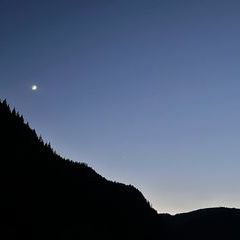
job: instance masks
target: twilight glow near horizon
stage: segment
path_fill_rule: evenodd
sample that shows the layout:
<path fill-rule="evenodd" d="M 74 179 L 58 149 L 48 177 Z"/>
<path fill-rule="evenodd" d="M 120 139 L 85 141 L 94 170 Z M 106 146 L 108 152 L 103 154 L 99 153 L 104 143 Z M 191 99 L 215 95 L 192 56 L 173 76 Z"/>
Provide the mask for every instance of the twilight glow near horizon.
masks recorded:
<path fill-rule="evenodd" d="M 99 173 L 109 179 L 136 186 L 159 212 L 177 213 L 202 208 L 223 206 L 240 208 L 239 174 L 240 164 L 240 8 L 240 2 L 236 0 L 116 0 L 7 0 L 1 0 L 0 5 L 0 99 L 6 98 L 10 105 L 15 107 L 46 141 L 50 141 L 54 149 L 62 156 L 77 161 L 85 162 Z"/>

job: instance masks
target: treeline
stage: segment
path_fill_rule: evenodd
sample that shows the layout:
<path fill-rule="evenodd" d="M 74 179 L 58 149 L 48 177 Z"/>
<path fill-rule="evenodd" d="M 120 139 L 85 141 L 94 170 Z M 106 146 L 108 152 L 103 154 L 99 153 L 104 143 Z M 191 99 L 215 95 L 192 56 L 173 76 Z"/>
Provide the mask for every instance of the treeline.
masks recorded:
<path fill-rule="evenodd" d="M 172 216 L 168 214 L 158 214 L 140 192 L 133 186 L 110 181 L 101 176 L 86 164 L 75 162 L 62 158 L 52 149 L 51 145 L 43 140 L 15 109 L 11 110 L 6 100 L 0 102 L 0 188 L 1 192 L 0 203 L 0 239 L 13 240 L 22 239 L 33 240 L 48 239 L 55 240 L 92 239 L 107 240 L 151 240 L 156 239 L 173 240 L 224 239 L 233 240 L 240 239 L 240 210 L 223 208 L 205 209 L 189 213 Z"/>
<path fill-rule="evenodd" d="M 4 188 L 2 192 L 3 198 L 3 203 L 1 209 L 4 214 L 0 215 L 5 231 L 11 236 L 15 235 L 15 239 L 21 237 L 32 239 L 96 239 L 128 239 L 138 237 L 138 239 L 146 239 L 150 236 L 149 227 L 151 228 L 152 217 L 157 215 L 156 211 L 150 207 L 149 203 L 139 191 L 134 186 L 109 181 L 98 174 L 84 163 L 78 163 L 62 158 L 54 151 L 49 143 L 45 143 L 42 138 L 38 136 L 35 130 L 30 128 L 22 116 L 15 109 L 11 110 L 6 100 L 0 102 L 1 162 L 1 179 L 4 184 Z"/>

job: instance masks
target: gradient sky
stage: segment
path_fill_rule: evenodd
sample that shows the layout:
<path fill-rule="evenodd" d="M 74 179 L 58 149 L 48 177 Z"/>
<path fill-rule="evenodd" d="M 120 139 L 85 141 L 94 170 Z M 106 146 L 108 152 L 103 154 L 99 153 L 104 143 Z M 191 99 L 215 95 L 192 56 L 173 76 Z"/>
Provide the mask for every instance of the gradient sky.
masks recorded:
<path fill-rule="evenodd" d="M 159 212 L 179 213 L 195 209 L 216 206 L 240 207 L 239 174 L 240 160 L 240 1 L 228 0 L 73 0 L 0 0 L 0 98 L 6 98 L 11 106 L 15 106 L 30 124 L 46 141 L 50 141 L 54 149 L 63 156 L 78 161 L 86 162 L 98 172 L 109 179 L 135 185 L 146 197 Z M 38 91 L 33 92 L 30 87 L 34 84 L 38 84 Z"/>

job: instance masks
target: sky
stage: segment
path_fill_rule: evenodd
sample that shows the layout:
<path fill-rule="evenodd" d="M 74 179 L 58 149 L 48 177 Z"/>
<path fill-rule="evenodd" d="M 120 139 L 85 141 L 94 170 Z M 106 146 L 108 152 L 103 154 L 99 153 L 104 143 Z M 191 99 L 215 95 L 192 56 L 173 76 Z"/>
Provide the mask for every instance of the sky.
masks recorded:
<path fill-rule="evenodd" d="M 5 99 L 20 112 L 33 128 L 62 156 L 76 161 L 85 162 L 99 173 L 109 179 L 135 185 L 151 203 L 158 212 L 175 214 L 201 208 L 223 206 L 240 208 L 239 174 L 240 164 L 240 39 L 240 2 L 235 0 L 53 0 L 0 0 L 0 98 Z M 35 84 L 39 87 L 35 92 L 30 87 Z"/>

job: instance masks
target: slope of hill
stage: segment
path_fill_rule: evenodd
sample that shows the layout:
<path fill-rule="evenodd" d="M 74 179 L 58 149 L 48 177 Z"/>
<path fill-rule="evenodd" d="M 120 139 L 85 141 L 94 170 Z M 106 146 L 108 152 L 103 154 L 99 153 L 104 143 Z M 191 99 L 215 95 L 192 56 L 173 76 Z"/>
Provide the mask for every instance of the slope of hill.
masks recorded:
<path fill-rule="evenodd" d="M 155 239 L 240 239 L 240 210 L 223 208 L 204 209 L 188 213 L 173 216 L 166 214 L 158 214 L 140 192 L 133 186 L 109 181 L 98 174 L 84 163 L 78 163 L 62 158 L 53 151 L 50 145 L 45 143 L 14 109 L 10 109 L 6 101 L 0 102 L 0 173 L 1 189 L 0 212 L 0 239 L 6 239 L 13 240 L 22 238 L 35 240 L 46 239 L 117 239 L 144 239 L 148 240 Z"/>
<path fill-rule="evenodd" d="M 236 239 L 240 239 L 240 209 L 234 209 L 220 207 L 218 208 L 212 208 L 202 209 L 187 213 L 179 214 L 173 216 L 166 214 L 159 214 L 159 222 L 162 226 L 164 230 L 164 239 L 182 239 L 186 240 L 195 239 L 229 239 L 233 240 Z"/>
<path fill-rule="evenodd" d="M 154 215 L 157 215 L 156 211 L 152 209 L 144 197 L 135 187 L 109 181 L 98 174 L 84 163 L 78 163 L 63 159 L 54 152 L 49 144 L 45 144 L 42 139 L 37 136 L 36 132 L 29 127 L 24 121 L 23 117 L 18 114 L 15 110 L 11 111 L 6 101 L 0 103 L 0 128 L 1 138 L 0 142 L 1 150 L 1 181 L 2 185 L 1 221 L 9 236 L 12 235 L 20 236 L 22 234 L 30 239 L 74 239 L 80 236 L 86 239 L 92 239 L 96 237 L 107 239 L 117 239 L 137 237 L 143 240 L 148 235 L 147 226 Z"/>

